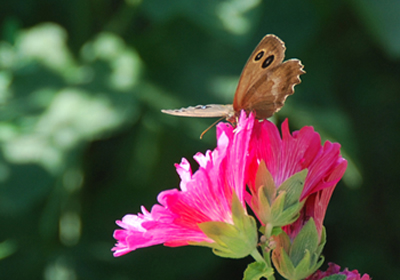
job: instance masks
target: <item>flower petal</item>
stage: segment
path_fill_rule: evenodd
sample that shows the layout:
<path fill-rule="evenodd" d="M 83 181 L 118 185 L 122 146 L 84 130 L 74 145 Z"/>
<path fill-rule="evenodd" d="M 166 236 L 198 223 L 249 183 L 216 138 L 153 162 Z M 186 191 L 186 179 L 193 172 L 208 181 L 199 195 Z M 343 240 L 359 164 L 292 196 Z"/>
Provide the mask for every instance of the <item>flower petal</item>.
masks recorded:
<path fill-rule="evenodd" d="M 284 228 L 287 233 L 291 236 L 299 231 L 306 221 L 312 216 L 315 220 L 319 233 L 321 233 L 323 221 L 328 203 L 334 188 L 343 175 L 347 165 L 347 161 L 340 156 L 340 145 L 337 143 L 332 143 L 328 141 L 322 146 L 320 135 L 311 127 L 305 127 L 290 134 L 288 120 L 285 120 L 281 125 L 282 137 L 279 134 L 278 128 L 271 122 L 267 121 L 259 122 L 255 122 L 252 136 L 250 142 L 249 151 L 250 159 L 248 163 L 249 183 L 250 194 L 246 194 L 246 200 L 258 217 L 257 209 L 260 209 L 260 205 L 254 205 L 258 200 L 250 197 L 258 195 L 258 188 L 262 186 L 255 186 L 255 179 L 260 162 L 264 161 L 273 178 L 276 187 L 278 187 L 286 180 L 301 170 L 308 169 L 308 173 L 305 182 L 303 191 L 300 200 L 308 199 L 302 211 L 299 219 L 293 224 Z"/>
<path fill-rule="evenodd" d="M 160 244 L 167 246 L 181 246 L 196 243 L 203 245 L 216 242 L 204 234 L 199 227 L 199 224 L 210 222 L 221 222 L 233 225 L 232 208 L 233 191 L 235 192 L 243 208 L 244 213 L 247 214 L 243 197 L 246 184 L 246 171 L 248 156 L 248 149 L 254 123 L 254 116 L 247 117 L 243 111 L 235 131 L 231 125 L 221 122 L 217 127 L 217 147 L 212 151 L 207 151 L 204 155 L 198 152 L 194 157 L 199 164 L 199 168 L 193 175 L 189 162 L 183 158 L 180 164 L 176 164 L 176 169 L 181 179 L 180 190 L 174 189 L 161 192 L 158 196 L 158 204 L 153 206 L 150 213 L 144 207 L 139 215 L 128 215 L 116 223 L 123 229 L 116 230 L 113 235 L 117 242 L 113 250 L 115 256 L 120 256 L 139 248 Z"/>

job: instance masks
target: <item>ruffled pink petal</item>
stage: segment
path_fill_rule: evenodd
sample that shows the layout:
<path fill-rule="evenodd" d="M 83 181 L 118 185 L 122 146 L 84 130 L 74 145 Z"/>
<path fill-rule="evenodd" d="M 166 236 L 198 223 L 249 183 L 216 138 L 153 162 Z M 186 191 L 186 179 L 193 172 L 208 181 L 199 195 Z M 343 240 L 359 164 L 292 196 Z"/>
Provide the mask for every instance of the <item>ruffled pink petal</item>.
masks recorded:
<path fill-rule="evenodd" d="M 191 168 L 189 162 L 184 158 L 183 157 L 180 164 L 175 164 L 176 170 L 181 179 L 180 185 L 180 189 L 182 190 L 186 190 L 186 185 L 188 181 L 190 181 L 192 174 Z"/>
<path fill-rule="evenodd" d="M 246 200 L 253 209 L 257 215 L 258 206 L 251 203 L 257 203 L 258 199 L 252 199 L 252 197 L 257 195 L 259 186 L 255 186 L 255 178 L 258 168 L 259 162 L 264 161 L 278 188 L 283 182 L 296 173 L 304 169 L 308 168 L 308 174 L 306 178 L 305 184 L 300 200 L 308 199 L 301 213 L 300 217 L 294 224 L 284 227 L 284 230 L 291 236 L 296 234 L 310 217 L 314 217 L 319 233 L 322 231 L 322 223 L 325 215 L 329 200 L 336 185 L 343 175 L 347 166 L 347 161 L 341 157 L 339 144 L 327 141 L 322 147 L 320 135 L 311 127 L 305 127 L 290 134 L 288 122 L 286 119 L 281 125 L 282 136 L 280 136 L 278 128 L 272 123 L 268 121 L 258 122 L 255 123 L 252 136 L 250 141 L 249 154 L 250 159 L 248 163 L 249 184 L 250 194 L 246 194 Z"/>
<path fill-rule="evenodd" d="M 328 205 L 331 197 L 336 186 L 336 184 L 343 175 L 346 169 L 347 165 L 347 161 L 343 159 L 338 161 L 339 163 L 326 179 L 326 181 L 335 183 L 333 185 L 329 184 L 329 186 L 322 189 L 307 196 L 307 200 L 303 208 L 300 213 L 300 217 L 292 224 L 284 227 L 284 231 L 291 237 L 294 238 L 298 233 L 306 222 L 312 217 L 314 219 L 317 230 L 320 236 L 323 228 L 323 223 Z"/>
<path fill-rule="evenodd" d="M 264 160 L 269 171 L 272 175 L 277 186 L 281 184 L 292 175 L 308 167 L 308 173 L 304 190 L 302 195 L 302 199 L 319 190 L 335 185 L 343 175 L 336 171 L 341 162 L 345 161 L 340 154 L 340 145 L 336 143 L 330 143 L 328 140 L 322 147 L 319 134 L 315 132 L 312 127 L 303 127 L 300 131 L 296 131 L 290 134 L 287 119 L 282 124 L 282 138 L 277 128 L 273 123 L 266 121 L 256 123 L 250 144 L 250 151 L 253 159 L 249 164 L 249 173 L 253 174 L 253 180 L 260 161 Z M 331 174 L 336 174 L 336 176 L 331 176 Z M 344 171 L 341 167 L 340 171 Z"/>
<path fill-rule="evenodd" d="M 243 112 L 235 132 L 230 124 L 220 123 L 217 127 L 217 148 L 204 154 L 198 153 L 193 157 L 199 164 L 199 168 L 193 175 L 188 161 L 183 158 L 180 164 L 176 164 L 176 169 L 181 179 L 180 190 L 174 189 L 161 192 L 158 196 L 158 204 L 153 206 L 150 213 L 144 207 L 139 215 L 127 215 L 117 223 L 122 229 L 116 230 L 113 237 L 118 240 L 113 250 L 115 256 L 120 256 L 136 249 L 159 244 L 167 246 L 183 246 L 193 242 L 214 242 L 201 231 L 198 225 L 205 222 L 218 221 L 233 224 L 231 206 L 233 190 L 235 191 L 245 210 L 244 193 L 247 178 L 246 171 L 249 143 L 254 123 L 254 116 L 247 117 Z"/>
<path fill-rule="evenodd" d="M 315 219 L 318 230 L 321 231 L 326 208 L 335 186 L 342 176 L 348 163 L 340 156 L 340 144 L 326 142 L 322 147 L 319 134 L 311 127 L 305 127 L 298 131 L 290 133 L 287 119 L 282 125 L 282 138 L 275 124 L 268 121 L 258 122 L 251 113 L 249 117 L 242 111 L 235 131 L 230 124 L 220 123 L 217 127 L 217 148 L 204 154 L 198 153 L 193 157 L 199 164 L 199 168 L 193 175 L 189 163 L 186 159 L 182 159 L 181 163 L 175 165 L 181 179 L 180 190 L 168 190 L 160 193 L 158 197 L 159 204 L 153 206 L 150 213 L 143 208 L 141 214 L 125 216 L 122 221 L 117 221 L 118 225 L 123 228 L 114 232 L 117 243 L 113 249 L 114 255 L 118 256 L 139 248 L 160 244 L 168 246 L 182 246 L 194 242 L 213 242 L 199 229 L 198 224 L 210 221 L 217 221 L 232 223 L 231 203 L 234 190 L 245 209 L 244 195 L 247 202 L 251 201 L 251 195 L 257 194 L 257 188 L 254 184 L 255 176 L 261 161 L 265 162 L 277 186 L 296 173 L 307 168 L 308 173 L 301 199 L 307 199 L 305 206 L 301 213 L 300 218 L 292 225 L 285 227 L 288 233 L 296 233 L 311 216 Z M 250 193 L 245 192 L 246 182 L 249 186 Z"/>
<path fill-rule="evenodd" d="M 144 222 L 153 220 L 151 215 L 143 206 L 142 209 L 143 214 L 133 215 L 128 215 L 124 216 L 122 220 L 115 221 L 118 225 L 125 230 L 115 230 L 113 236 L 118 242 L 112 250 L 114 252 L 114 256 L 121 256 L 125 254 L 138 248 L 147 247 L 152 245 L 152 239 L 148 236 L 146 236 L 146 229 L 142 225 Z"/>

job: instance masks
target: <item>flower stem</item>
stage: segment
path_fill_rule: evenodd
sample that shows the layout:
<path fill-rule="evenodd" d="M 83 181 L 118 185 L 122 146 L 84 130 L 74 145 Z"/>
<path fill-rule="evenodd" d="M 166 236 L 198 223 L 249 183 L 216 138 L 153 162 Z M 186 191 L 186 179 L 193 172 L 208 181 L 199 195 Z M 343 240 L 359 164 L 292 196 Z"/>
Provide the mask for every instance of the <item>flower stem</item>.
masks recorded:
<path fill-rule="evenodd" d="M 267 265 L 267 266 L 272 268 L 271 257 L 271 249 L 267 246 L 263 252 L 263 257 L 264 261 Z M 271 240 L 270 239 L 272 235 L 273 225 L 269 223 L 267 223 L 265 227 L 264 234 L 264 236 L 268 239 L 266 240 Z M 273 280 L 275 279 L 273 275 L 272 276 L 267 279 L 269 280 Z M 268 243 L 270 241 L 268 241 L 266 242 Z"/>
<path fill-rule="evenodd" d="M 267 244 L 267 246 L 268 250 L 263 251 L 264 259 L 268 266 L 272 268 L 270 255 L 271 253 L 271 249 L 269 248 L 269 244 Z M 268 240 L 267 243 L 269 243 L 269 239 L 270 240 L 273 228 L 273 225 L 269 223 L 267 223 L 265 227 L 265 236 L 267 239 Z"/>
<path fill-rule="evenodd" d="M 273 227 L 273 225 L 269 223 L 267 223 L 265 227 L 265 235 L 267 238 L 268 239 L 270 238 L 272 233 Z"/>
<path fill-rule="evenodd" d="M 264 260 L 267 264 L 267 266 L 272 268 L 270 256 L 270 252 L 268 252 L 264 254 Z M 275 280 L 275 279 L 274 275 L 272 275 L 266 279 L 270 280 Z"/>
<path fill-rule="evenodd" d="M 270 258 L 271 253 L 270 250 L 268 253 L 267 251 L 264 255 L 264 261 L 267 263 L 268 267 L 272 267 L 271 260 L 271 256 Z"/>
<path fill-rule="evenodd" d="M 257 249 L 254 249 L 251 254 L 252 257 L 258 262 L 266 263 L 267 267 L 271 267 L 271 262 L 268 256 L 268 259 L 269 261 L 266 260 L 265 255 L 264 258 L 263 258 Z M 267 278 L 269 280 L 275 280 L 275 279 L 274 275 L 272 275 Z M 269 257 L 269 254 L 265 254 L 268 255 Z"/>
<path fill-rule="evenodd" d="M 262 262 L 260 263 L 264 262 L 265 264 L 265 260 L 264 259 L 256 248 L 251 252 L 251 256 L 258 262 Z"/>

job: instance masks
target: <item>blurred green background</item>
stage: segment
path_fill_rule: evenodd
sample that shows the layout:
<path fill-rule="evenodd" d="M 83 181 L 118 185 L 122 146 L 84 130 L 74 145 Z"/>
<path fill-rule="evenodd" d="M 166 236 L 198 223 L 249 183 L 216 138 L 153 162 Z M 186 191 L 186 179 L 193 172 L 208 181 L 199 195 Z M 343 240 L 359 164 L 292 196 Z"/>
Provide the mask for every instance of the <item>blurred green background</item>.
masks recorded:
<path fill-rule="evenodd" d="M 199 141 L 199 135 L 214 120 L 181 118 L 163 115 L 161 109 L 208 103 L 231 103 L 240 72 L 252 50 L 265 34 L 274 33 L 286 42 L 286 58 L 301 58 L 307 72 L 281 112 L 274 117 L 278 123 L 288 116 L 292 130 L 311 124 L 326 139 L 340 142 L 350 164 L 344 179 L 338 185 L 328 209 L 326 221 L 328 240 L 324 253 L 327 261 L 368 273 L 376 279 L 397 279 L 400 274 L 400 208 L 399 204 L 400 130 L 400 2 L 396 0 L 280 1 L 242 0 L 211 1 L 177 0 L 103 0 L 97 1 L 5 0 L 0 2 L 0 240 L 0 279 L 47 279 L 64 280 L 87 279 L 241 279 L 243 270 L 251 259 L 232 260 L 215 257 L 209 249 L 194 247 L 170 248 L 159 246 L 139 250 L 119 258 L 112 257 L 114 221 L 129 213 L 137 213 L 142 205 L 151 208 L 161 190 L 179 187 L 179 180 L 173 165 L 183 157 L 192 158 L 193 154 L 215 148 L 215 128 Z"/>

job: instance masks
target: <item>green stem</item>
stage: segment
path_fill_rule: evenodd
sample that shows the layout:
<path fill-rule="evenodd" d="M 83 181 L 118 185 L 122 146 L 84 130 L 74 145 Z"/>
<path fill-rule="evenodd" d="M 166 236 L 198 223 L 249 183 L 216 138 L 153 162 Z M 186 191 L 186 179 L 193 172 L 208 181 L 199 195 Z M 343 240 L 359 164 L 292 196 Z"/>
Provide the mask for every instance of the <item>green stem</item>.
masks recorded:
<path fill-rule="evenodd" d="M 267 263 L 268 267 L 272 267 L 271 260 L 271 252 L 269 251 L 268 253 L 267 251 L 264 255 L 264 261 Z"/>
<path fill-rule="evenodd" d="M 273 225 L 269 223 L 267 223 L 267 225 L 265 227 L 265 235 L 268 240 L 271 236 L 273 228 Z"/>
<path fill-rule="evenodd" d="M 264 259 L 268 266 L 271 267 L 272 267 L 271 262 L 271 257 L 270 259 L 271 252 L 270 248 L 269 250 L 263 251 Z M 265 236 L 267 239 L 268 240 L 271 238 L 272 231 L 273 229 L 273 225 L 269 223 L 267 223 L 267 225 L 265 227 Z M 268 242 L 270 241 L 266 241 Z"/>
<path fill-rule="evenodd" d="M 266 252 L 264 255 L 264 260 L 267 264 L 267 266 L 272 268 L 270 254 L 270 252 Z M 275 279 L 274 275 L 272 275 L 266 279 L 270 280 L 275 280 Z"/>
<path fill-rule="evenodd" d="M 268 254 L 267 253 L 264 257 L 264 259 L 256 248 L 251 252 L 250 256 L 251 255 L 256 261 L 257 262 L 266 263 L 267 267 L 271 267 L 271 262 L 269 258 L 268 256 L 268 261 L 265 257 L 270 255 Z M 275 280 L 275 279 L 274 275 L 272 275 L 267 278 L 269 280 Z"/>
<path fill-rule="evenodd" d="M 265 262 L 264 258 L 261 255 L 257 249 L 255 248 L 251 253 L 250 255 L 257 261 L 255 262 Z"/>
<path fill-rule="evenodd" d="M 272 235 L 273 225 L 269 223 L 267 223 L 265 227 L 265 232 L 264 234 L 268 241 L 270 239 Z M 264 258 L 265 263 L 266 261 L 267 266 L 272 268 L 271 257 L 271 250 L 266 250 L 268 251 L 263 252 Z M 272 276 L 267 279 L 269 280 L 274 280 L 275 278 L 273 275 Z"/>

